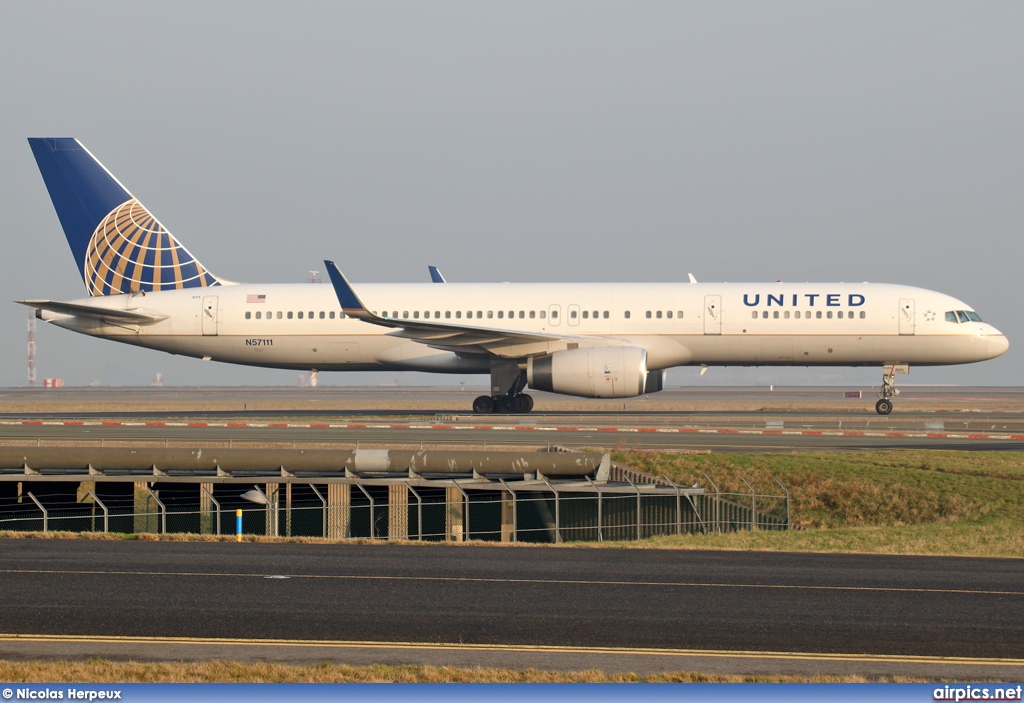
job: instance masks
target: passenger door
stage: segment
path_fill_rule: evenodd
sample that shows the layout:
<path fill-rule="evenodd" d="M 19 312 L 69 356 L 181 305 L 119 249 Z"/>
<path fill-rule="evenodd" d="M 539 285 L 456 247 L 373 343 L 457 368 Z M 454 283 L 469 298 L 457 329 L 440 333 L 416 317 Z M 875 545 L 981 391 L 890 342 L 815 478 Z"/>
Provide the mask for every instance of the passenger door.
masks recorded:
<path fill-rule="evenodd" d="M 218 296 L 204 296 L 202 299 L 202 334 L 205 336 L 216 336 L 218 333 Z"/>
<path fill-rule="evenodd" d="M 722 327 L 721 299 L 721 295 L 706 295 L 704 303 L 704 335 L 720 335 Z"/>
<path fill-rule="evenodd" d="M 899 303 L 899 335 L 915 335 L 915 301 L 912 299 L 901 299 Z"/>

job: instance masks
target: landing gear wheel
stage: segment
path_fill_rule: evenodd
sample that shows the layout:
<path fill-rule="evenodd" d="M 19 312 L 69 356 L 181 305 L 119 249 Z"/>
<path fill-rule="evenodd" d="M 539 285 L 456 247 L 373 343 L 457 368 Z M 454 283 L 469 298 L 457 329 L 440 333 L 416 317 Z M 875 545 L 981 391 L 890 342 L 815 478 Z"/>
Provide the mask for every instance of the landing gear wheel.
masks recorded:
<path fill-rule="evenodd" d="M 513 398 L 506 396 L 501 396 L 494 399 L 494 411 L 500 414 L 512 414 L 515 410 L 515 403 Z"/>
<path fill-rule="evenodd" d="M 476 414 L 491 414 L 494 410 L 494 402 L 492 398 L 488 396 L 478 396 L 473 402 L 472 410 Z"/>
<path fill-rule="evenodd" d="M 533 408 L 534 402 L 532 396 L 525 394 L 520 394 L 514 397 L 515 412 L 521 414 L 529 413 Z"/>
<path fill-rule="evenodd" d="M 887 415 L 891 413 L 893 408 L 893 405 L 891 401 L 887 399 L 881 399 L 877 401 L 875 408 L 876 408 L 876 412 L 880 415 Z"/>

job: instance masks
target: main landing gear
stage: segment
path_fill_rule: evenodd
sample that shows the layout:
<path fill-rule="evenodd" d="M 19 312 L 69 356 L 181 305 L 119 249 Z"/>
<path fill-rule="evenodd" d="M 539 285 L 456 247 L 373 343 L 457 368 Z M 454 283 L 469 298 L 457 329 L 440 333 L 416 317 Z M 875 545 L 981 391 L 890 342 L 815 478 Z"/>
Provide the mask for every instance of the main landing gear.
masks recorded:
<path fill-rule="evenodd" d="M 478 414 L 519 414 L 528 413 L 533 409 L 534 403 L 532 396 L 522 393 L 527 384 L 527 374 L 515 362 L 504 360 L 492 362 L 491 370 L 491 396 L 478 396 L 473 403 L 473 413 Z"/>
<path fill-rule="evenodd" d="M 892 400 L 900 391 L 896 389 L 894 380 L 896 366 L 892 365 L 884 372 L 882 385 L 880 391 L 880 398 L 876 403 L 875 410 L 880 415 L 887 415 L 891 413 L 893 408 Z"/>
<path fill-rule="evenodd" d="M 493 413 L 504 414 L 519 414 L 528 413 L 533 409 L 534 403 L 533 398 L 528 394 L 518 393 L 514 395 L 490 396 L 478 396 L 473 403 L 473 413 L 478 414 L 489 414 Z"/>

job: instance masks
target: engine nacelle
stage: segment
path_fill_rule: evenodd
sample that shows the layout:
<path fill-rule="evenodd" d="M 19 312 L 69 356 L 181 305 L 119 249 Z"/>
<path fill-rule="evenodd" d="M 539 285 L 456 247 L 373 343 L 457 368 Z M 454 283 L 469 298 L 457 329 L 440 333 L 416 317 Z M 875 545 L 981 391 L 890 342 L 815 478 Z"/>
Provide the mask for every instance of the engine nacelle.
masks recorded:
<path fill-rule="evenodd" d="M 644 394 L 647 376 L 647 351 L 638 347 L 593 347 L 560 351 L 545 357 L 531 357 L 528 361 L 527 370 L 529 386 L 534 389 L 568 395 L 598 398 L 624 398 Z"/>
<path fill-rule="evenodd" d="M 648 394 L 658 392 L 664 389 L 664 387 L 666 376 L 666 370 L 662 370 L 650 371 L 648 372 L 644 388 L 644 394 Z"/>

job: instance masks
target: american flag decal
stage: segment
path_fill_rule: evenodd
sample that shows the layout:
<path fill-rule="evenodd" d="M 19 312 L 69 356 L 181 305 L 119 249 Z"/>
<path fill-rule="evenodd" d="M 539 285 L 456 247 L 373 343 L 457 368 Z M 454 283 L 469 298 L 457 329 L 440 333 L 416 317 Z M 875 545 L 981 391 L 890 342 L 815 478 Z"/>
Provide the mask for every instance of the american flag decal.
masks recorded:
<path fill-rule="evenodd" d="M 246 300 L 247 303 L 266 303 L 266 294 L 248 294 Z"/>

